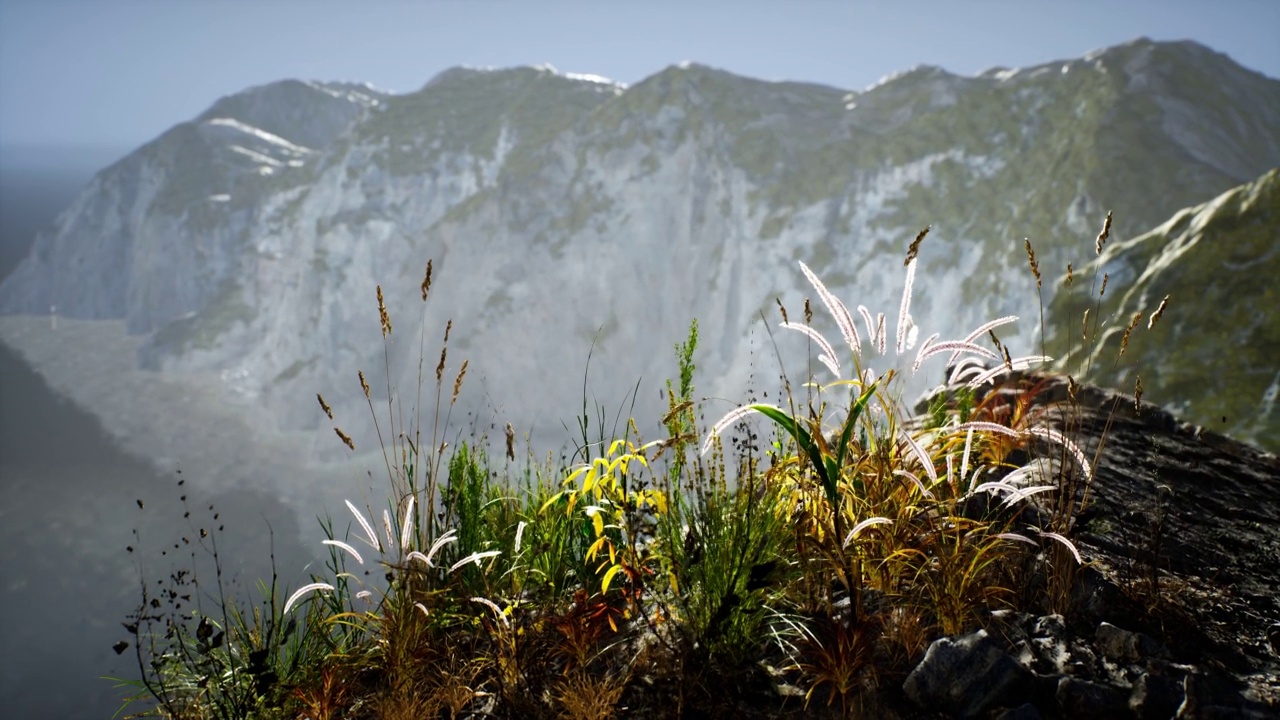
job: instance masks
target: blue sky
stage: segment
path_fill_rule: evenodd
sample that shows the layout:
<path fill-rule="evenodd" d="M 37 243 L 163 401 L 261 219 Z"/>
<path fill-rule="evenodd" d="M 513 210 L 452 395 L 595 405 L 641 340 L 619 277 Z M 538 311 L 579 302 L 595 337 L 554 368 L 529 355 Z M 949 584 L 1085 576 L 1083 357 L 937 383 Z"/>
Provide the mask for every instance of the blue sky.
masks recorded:
<path fill-rule="evenodd" d="M 926 62 L 966 75 L 994 66 L 1023 66 L 1073 57 L 1138 37 L 1196 40 L 1272 77 L 1280 77 L 1280 3 L 1270 0 L 1122 2 L 1060 1 L 751 2 L 499 2 L 331 2 L 327 0 L 0 0 L 0 146 L 46 144 L 132 148 L 199 113 L 219 97 L 251 86 L 285 78 L 365 81 L 394 92 L 414 91 L 441 70 L 457 65 L 507 66 L 549 63 L 566 72 L 597 73 L 630 84 L 679 61 L 692 60 L 758 78 L 802 80 L 861 90 L 887 74 Z"/>

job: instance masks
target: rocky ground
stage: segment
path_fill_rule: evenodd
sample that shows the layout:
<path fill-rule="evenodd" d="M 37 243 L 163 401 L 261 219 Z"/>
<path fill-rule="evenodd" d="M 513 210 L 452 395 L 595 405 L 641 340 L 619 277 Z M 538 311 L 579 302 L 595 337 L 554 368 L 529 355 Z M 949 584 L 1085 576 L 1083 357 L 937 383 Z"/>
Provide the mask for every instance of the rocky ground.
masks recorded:
<path fill-rule="evenodd" d="M 1073 534 L 1088 565 L 1075 580 L 1073 611 L 1066 616 L 995 612 L 988 628 L 962 637 L 938 639 L 902 686 L 907 699 L 927 716 L 1022 718 L 1261 718 L 1280 717 L 1280 458 L 1205 429 L 1185 424 L 1164 410 L 1117 392 L 1082 386 L 1071 404 L 1066 377 L 1016 377 L 1011 381 L 1038 385 L 1035 407 L 1099 458 L 1087 505 Z"/>
<path fill-rule="evenodd" d="M 1280 718 L 1280 458 L 1216 433 L 1184 423 L 1162 409 L 1115 391 L 1079 386 L 1072 403 L 1066 377 L 1017 374 L 1002 381 L 1002 394 L 1034 398 L 1027 409 L 1073 438 L 1097 464 L 1085 507 L 1071 532 L 1083 558 L 1064 614 L 1051 613 L 1041 597 L 1024 597 L 1017 604 L 1027 612 L 999 610 L 984 618 L 982 628 L 961 636 L 936 639 L 908 674 L 879 677 L 875 692 L 864 693 L 846 708 L 816 698 L 805 704 L 804 692 L 785 671 L 755 668 L 739 677 L 726 677 L 714 696 L 731 698 L 732 709 L 717 701 L 691 714 L 673 706 L 674 689 L 655 689 L 626 708 L 633 717 L 728 716 L 739 718 L 861 717 L 899 719 L 984 718 L 1004 720 L 1139 718 Z M 1044 508 L 1025 506 L 1017 523 L 1045 525 Z M 1008 458 L 1022 465 L 1030 456 Z M 1038 458 L 1048 448 L 1032 448 Z"/>

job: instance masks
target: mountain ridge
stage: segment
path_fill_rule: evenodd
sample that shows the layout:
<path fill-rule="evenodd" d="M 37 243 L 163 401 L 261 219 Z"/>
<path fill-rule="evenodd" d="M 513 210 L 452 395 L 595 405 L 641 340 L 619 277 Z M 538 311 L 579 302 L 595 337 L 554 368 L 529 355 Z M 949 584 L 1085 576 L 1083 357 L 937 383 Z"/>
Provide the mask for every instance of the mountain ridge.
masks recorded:
<path fill-rule="evenodd" d="M 674 65 L 630 87 L 577 79 L 543 68 L 446 71 L 404 96 L 287 81 L 228 96 L 103 172 L 0 289 L 0 312 L 123 318 L 130 332 L 149 336 L 138 361 L 146 368 L 173 373 L 222 372 L 230 391 L 257 399 L 280 428 L 319 427 L 320 419 L 305 398 L 342 384 L 359 367 L 376 380 L 384 363 L 370 310 L 375 282 L 382 284 L 391 304 L 415 298 L 427 258 L 436 260 L 430 322 L 456 321 L 453 342 L 471 361 L 469 409 L 512 419 L 519 428 L 554 428 L 580 406 L 583 364 L 593 341 L 599 341 L 591 383 L 617 389 L 670 375 L 669 349 L 695 315 L 704 331 L 700 366 L 714 371 L 704 390 L 714 397 L 740 397 L 758 372 L 749 360 L 776 298 L 798 308 L 804 285 L 795 262 L 806 261 L 845 302 L 895 315 L 904 247 L 920 228 L 931 223 L 914 304 L 924 331 L 958 336 L 986 319 L 1016 312 L 1025 318 L 1014 345 L 1032 344 L 1035 289 L 1020 245 L 1029 236 L 1044 267 L 1058 270 L 1087 250 L 1107 208 L 1116 208 L 1115 235 L 1131 238 L 1189 206 L 1280 166 L 1280 82 L 1251 72 L 1200 45 L 1139 40 L 1068 61 L 964 77 L 928 67 L 907 72 L 857 92 L 791 81 L 759 81 L 697 64 Z M 415 386 L 417 341 L 391 346 L 393 386 Z M 263 99 L 298 94 L 317 109 L 305 123 Z M 779 341 L 785 367 L 801 367 L 804 346 Z M 362 418 L 355 398 L 334 406 Z M 372 428 L 352 430 L 368 443 Z"/>
<path fill-rule="evenodd" d="M 1149 232 L 1108 245 L 1100 256 L 1080 270 L 1081 277 L 1109 275 L 1117 284 L 1119 298 L 1095 332 L 1100 339 L 1091 350 L 1078 347 L 1064 357 L 1086 358 L 1088 380 L 1108 386 L 1132 388 L 1140 377 L 1148 399 L 1171 406 L 1188 421 L 1251 442 L 1272 453 L 1280 452 L 1280 407 L 1280 366 L 1273 360 L 1280 345 L 1280 328 L 1266 310 L 1280 306 L 1280 289 L 1272 279 L 1280 276 L 1280 167 L 1253 181 L 1239 186 L 1201 204 L 1183 210 Z M 1069 317 L 1092 305 L 1084 285 L 1058 296 L 1054 311 Z M 1130 360 L 1122 365 L 1108 362 L 1118 352 L 1124 330 L 1135 313 L 1142 313 L 1127 349 Z M 1153 324 L 1150 319 L 1167 297 L 1168 310 Z M 1176 348 L 1179 363 L 1165 362 L 1170 347 Z M 1166 315 L 1178 319 L 1168 325 Z"/>

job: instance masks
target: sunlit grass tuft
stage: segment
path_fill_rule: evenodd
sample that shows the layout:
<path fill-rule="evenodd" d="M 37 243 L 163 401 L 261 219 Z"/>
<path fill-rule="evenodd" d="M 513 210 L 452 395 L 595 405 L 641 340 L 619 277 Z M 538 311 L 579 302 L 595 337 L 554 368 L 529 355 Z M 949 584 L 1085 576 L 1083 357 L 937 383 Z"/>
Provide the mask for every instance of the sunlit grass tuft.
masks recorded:
<path fill-rule="evenodd" d="M 743 403 L 704 429 L 693 382 L 699 327 L 675 346 L 678 379 L 666 383 L 665 437 L 645 440 L 630 417 L 606 431 L 606 409 L 583 404 L 577 445 L 566 463 L 517 457 L 515 430 L 506 422 L 498 463 L 490 459 L 484 435 L 450 446 L 445 440 L 469 363 L 447 372 L 452 321 L 446 319 L 434 374 L 434 408 L 423 418 L 429 315 L 424 308 L 420 331 L 419 386 L 414 407 L 400 407 L 389 387 L 384 408 L 378 407 L 362 370 L 357 375 L 381 445 L 390 492 L 384 509 L 345 503 L 363 550 L 323 520 L 329 562 L 281 603 L 273 583 L 262 610 L 247 614 L 224 602 L 219 624 L 202 614 L 170 620 L 168 636 L 138 649 L 143 694 L 154 699 L 152 714 L 170 717 L 455 717 L 474 713 L 505 717 L 611 717 L 660 702 L 659 716 L 726 715 L 763 685 L 780 712 L 798 702 L 770 693 L 777 676 L 803 688 L 801 706 L 822 705 L 847 715 L 877 706 L 876 693 L 905 674 L 934 638 L 980 628 L 997 608 L 1067 610 L 1071 578 L 1087 560 L 1073 538 L 1095 474 L 1087 450 L 1035 402 L 1042 387 L 1024 372 L 1050 362 L 1045 353 L 1015 359 L 994 332 L 1018 320 L 1001 316 L 949 341 L 937 332 L 923 339 L 910 310 L 925 228 L 909 246 L 891 354 L 884 315 L 857 304 L 867 342 L 847 306 L 803 262 L 798 266 L 843 342 L 841 351 L 822 334 L 808 300 L 799 323 L 778 303 L 787 338 L 809 344 L 829 378 L 803 378 L 776 403 Z M 899 396 L 900 379 L 944 360 L 946 381 L 922 417 L 905 407 Z M 376 304 L 388 368 L 391 318 L 380 286 Z M 425 303 L 433 277 L 430 261 L 419 290 Z M 1028 262 L 1040 288 L 1040 266 L 1028 241 Z M 138 622 L 156 621 L 147 595 Z M 333 407 L 316 395 L 325 418 L 335 423 Z M 1074 377 L 1066 406 L 1077 400 Z M 1110 217 L 1095 244 L 1106 242 Z M 355 443 L 334 425 L 348 449 Z M 1010 573 L 1033 565 L 1043 572 Z"/>

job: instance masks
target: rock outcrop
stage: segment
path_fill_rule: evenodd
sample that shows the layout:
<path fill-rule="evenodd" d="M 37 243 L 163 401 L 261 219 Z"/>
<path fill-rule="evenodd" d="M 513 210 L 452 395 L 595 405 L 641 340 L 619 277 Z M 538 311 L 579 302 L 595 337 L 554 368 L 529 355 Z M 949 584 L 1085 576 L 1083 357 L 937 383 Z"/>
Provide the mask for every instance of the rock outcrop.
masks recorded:
<path fill-rule="evenodd" d="M 1136 237 L 1107 243 L 1099 257 L 1076 271 L 1077 279 L 1070 291 L 1057 294 L 1049 311 L 1054 318 L 1079 318 L 1086 307 L 1110 313 L 1083 347 L 1060 357 L 1090 356 L 1091 371 L 1085 379 L 1104 387 L 1134 387 L 1134 368 L 1139 368 L 1147 397 L 1175 409 L 1183 419 L 1262 446 L 1270 452 L 1280 452 L 1280 363 L 1276 359 L 1280 330 L 1274 309 L 1280 301 L 1280 167 L 1201 204 L 1179 212 L 1159 226 Z M 1142 312 L 1141 331 L 1166 296 L 1169 307 L 1150 334 L 1137 332 L 1122 365 L 1103 360 L 1117 353 L 1124 330 L 1135 313 Z M 1110 294 L 1100 304 L 1089 279 L 1109 276 Z M 1061 322 L 1048 328 L 1081 343 L 1078 333 L 1067 330 L 1079 323 Z"/>
<path fill-rule="evenodd" d="M 1087 563 L 1078 574 L 1068 615 L 997 611 L 985 629 L 962 637 L 938 639 L 906 682 L 904 693 L 921 708 L 959 717 L 1046 718 L 1264 718 L 1280 716 L 1280 477 L 1280 458 L 1183 421 L 1161 409 L 1114 391 L 1080 385 L 1073 400 L 1066 377 L 1016 373 L 1003 379 L 1001 394 L 1034 394 L 1033 408 L 1098 459 L 1088 501 L 1072 534 Z M 973 667 L 1000 669 L 975 678 Z"/>

